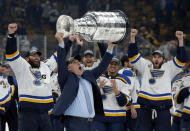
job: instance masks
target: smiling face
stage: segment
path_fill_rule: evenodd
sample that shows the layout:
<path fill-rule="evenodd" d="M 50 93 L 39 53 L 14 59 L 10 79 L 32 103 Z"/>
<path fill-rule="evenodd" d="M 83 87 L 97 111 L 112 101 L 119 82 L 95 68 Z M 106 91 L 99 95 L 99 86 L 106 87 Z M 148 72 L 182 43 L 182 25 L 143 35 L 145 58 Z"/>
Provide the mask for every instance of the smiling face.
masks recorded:
<path fill-rule="evenodd" d="M 92 67 L 94 63 L 94 57 L 90 54 L 86 54 L 84 57 L 83 61 L 85 66 L 88 67 Z"/>
<path fill-rule="evenodd" d="M 153 65 L 154 69 L 160 69 L 161 67 L 164 62 L 164 58 L 159 54 L 154 54 L 152 60 Z"/>
<path fill-rule="evenodd" d="M 83 70 L 82 69 L 81 64 L 78 60 L 74 59 L 68 66 L 68 71 L 72 72 L 77 75 L 81 76 L 83 74 Z"/>
<path fill-rule="evenodd" d="M 120 66 L 116 61 L 115 63 L 114 61 L 110 63 L 108 67 L 108 74 L 111 76 L 115 76 L 117 74 L 120 67 Z"/>
<path fill-rule="evenodd" d="M 40 56 L 36 53 L 28 57 L 28 61 L 30 65 L 34 68 L 39 68 L 40 66 Z"/>

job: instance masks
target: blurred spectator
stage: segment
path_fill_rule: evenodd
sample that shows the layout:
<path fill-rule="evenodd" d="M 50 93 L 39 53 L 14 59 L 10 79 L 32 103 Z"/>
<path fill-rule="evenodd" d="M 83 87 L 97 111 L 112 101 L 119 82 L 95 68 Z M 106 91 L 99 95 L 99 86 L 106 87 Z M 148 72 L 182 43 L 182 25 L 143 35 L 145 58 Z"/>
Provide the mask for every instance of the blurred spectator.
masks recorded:
<path fill-rule="evenodd" d="M 52 27 L 52 29 L 55 29 L 56 26 L 55 25 L 57 20 L 59 16 L 59 12 L 57 8 L 57 4 L 55 1 L 53 4 L 53 8 L 50 10 L 49 15 L 49 21 Z"/>
<path fill-rule="evenodd" d="M 41 4 L 42 12 L 43 23 L 48 24 L 49 22 L 49 12 L 50 12 L 52 7 L 51 6 L 49 1 L 48 0 L 46 1 L 45 2 Z"/>
<path fill-rule="evenodd" d="M 1 19 L 0 24 L 0 35 L 5 35 L 7 32 L 7 22 L 17 22 L 19 25 L 19 29 L 17 33 L 20 35 L 36 35 L 43 34 L 54 35 L 55 30 L 55 26 L 57 19 L 61 14 L 65 14 L 73 17 L 73 19 L 82 17 L 87 11 L 103 11 L 122 10 L 126 13 L 129 18 L 131 27 L 139 28 L 138 42 L 140 46 L 141 52 L 143 52 L 143 55 L 147 55 L 153 48 L 158 48 L 162 45 L 161 49 L 165 50 L 164 52 L 169 60 L 170 54 L 174 54 L 171 49 L 171 44 L 168 45 L 168 41 L 175 39 L 171 34 L 177 30 L 183 30 L 186 35 L 185 40 L 185 45 L 190 47 L 190 24 L 188 23 L 190 19 L 190 0 L 158 0 L 154 1 L 150 0 L 130 0 L 126 1 L 122 0 L 81 0 L 77 1 L 73 0 L 42 0 L 38 1 L 32 0 L 1 0 L 0 5 L 0 15 Z M 119 45 L 118 54 L 122 56 L 123 51 L 127 52 L 125 43 L 121 45 Z M 56 42 L 48 36 L 51 41 L 47 43 L 53 44 Z M 30 40 L 32 45 L 33 40 Z M 168 48 L 170 51 L 167 51 Z"/>

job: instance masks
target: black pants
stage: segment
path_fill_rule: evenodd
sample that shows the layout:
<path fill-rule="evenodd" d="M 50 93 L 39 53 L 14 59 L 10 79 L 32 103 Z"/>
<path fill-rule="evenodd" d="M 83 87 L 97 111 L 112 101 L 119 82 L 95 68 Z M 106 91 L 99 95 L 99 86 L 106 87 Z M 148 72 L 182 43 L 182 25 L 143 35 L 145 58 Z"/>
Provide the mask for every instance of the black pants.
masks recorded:
<path fill-rule="evenodd" d="M 71 118 L 67 118 L 67 116 L 64 120 L 64 124 L 66 128 L 66 131 L 95 131 L 94 122 L 92 121 L 83 120 L 75 118 L 69 117 Z"/>
<path fill-rule="evenodd" d="M 152 117 L 152 109 L 140 108 L 140 109 L 137 119 L 136 127 L 136 131 L 153 131 L 154 128 L 155 130 L 156 131 L 169 131 L 173 130 L 171 128 L 171 115 L 169 109 L 161 110 L 156 110 L 157 118 L 156 116 L 153 120 Z"/>
<path fill-rule="evenodd" d="M 5 114 L 4 116 L 3 114 L 2 121 L 2 131 L 6 131 L 5 130 L 6 121 L 8 123 L 9 131 L 18 131 L 18 113 L 16 105 L 16 102 L 12 102 L 9 108 Z"/>
<path fill-rule="evenodd" d="M 52 131 L 52 126 L 51 124 L 50 117 L 47 112 L 43 112 L 27 111 L 19 111 L 19 131 Z"/>

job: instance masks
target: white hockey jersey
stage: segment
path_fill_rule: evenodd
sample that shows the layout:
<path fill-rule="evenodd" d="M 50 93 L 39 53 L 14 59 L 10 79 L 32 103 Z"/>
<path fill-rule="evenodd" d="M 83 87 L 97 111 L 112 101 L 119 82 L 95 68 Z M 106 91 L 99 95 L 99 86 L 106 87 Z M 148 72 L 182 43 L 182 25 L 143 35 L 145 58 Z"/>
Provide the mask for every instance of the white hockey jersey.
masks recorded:
<path fill-rule="evenodd" d="M 97 61 L 93 63 L 92 67 L 85 67 L 84 65 L 82 66 L 83 70 L 91 70 L 95 68 L 100 64 L 100 60 L 98 59 Z"/>
<path fill-rule="evenodd" d="M 105 116 L 112 117 L 125 117 L 126 115 L 126 106 L 128 102 L 129 102 L 131 98 L 130 97 L 131 90 L 132 90 L 130 85 L 125 83 L 128 83 L 126 82 L 122 82 L 125 81 L 124 78 L 120 77 L 119 75 L 113 78 L 113 77 L 105 75 L 103 75 L 97 80 L 98 82 L 98 83 L 103 80 L 107 81 L 106 82 L 106 83 L 102 89 L 101 90 L 101 94 L 104 95 L 105 95 L 105 99 L 103 99 L 103 103 L 104 111 Z M 116 81 L 117 87 L 120 92 L 125 95 L 126 99 L 127 99 L 127 103 L 126 102 L 125 106 L 121 106 L 119 105 L 114 92 L 113 91 L 110 80 L 112 79 L 115 79 Z"/>
<path fill-rule="evenodd" d="M 61 91 L 58 81 L 58 73 L 53 73 L 53 75 L 51 75 L 51 82 L 50 82 L 53 93 L 57 94 L 57 98 L 58 97 L 61 95 Z"/>
<path fill-rule="evenodd" d="M 184 104 L 182 112 L 182 117 L 186 119 L 190 120 L 190 95 L 188 95 L 184 100 Z M 188 74 L 184 75 L 182 79 L 183 83 L 183 88 L 185 88 L 189 90 L 190 90 L 190 73 L 186 73 Z"/>
<path fill-rule="evenodd" d="M 131 89 L 132 87 L 131 94 L 130 94 L 132 101 L 133 106 L 134 104 L 135 109 L 139 109 L 140 107 L 141 106 L 137 103 L 138 93 L 140 89 L 140 85 L 138 80 L 134 71 L 133 71 L 129 68 L 124 68 L 118 71 L 120 72 L 118 73 L 126 75 L 130 80 L 131 82 Z M 130 110 L 130 106 L 129 104 L 126 108 L 126 111 L 129 111 Z"/>
<path fill-rule="evenodd" d="M 1 73 L 0 75 L 0 115 L 4 114 L 9 106 L 12 96 L 13 97 L 15 89 L 14 85 L 10 85 L 8 82 L 8 81 L 7 77 L 2 75 Z"/>
<path fill-rule="evenodd" d="M 12 54 L 6 55 L 6 57 L 9 62 L 9 64 L 14 72 L 15 75 L 18 83 L 19 103 L 20 110 L 21 109 L 33 109 L 42 110 L 46 111 L 52 108 L 53 104 L 52 87 L 51 89 L 50 82 L 50 77 L 51 71 L 48 65 L 42 62 L 40 64 L 40 68 L 32 68 L 30 64 L 24 59 L 21 57 L 18 51 L 16 51 L 16 52 Z"/>
<path fill-rule="evenodd" d="M 174 77 L 175 76 L 183 70 L 181 69 L 184 65 L 184 63 L 181 63 L 175 56 L 174 59 L 167 62 L 162 65 L 160 69 L 154 69 L 153 66 L 152 62 L 141 57 L 140 53 L 138 53 L 138 54 L 131 58 L 129 58 L 130 61 L 133 65 L 134 63 L 134 68 L 138 70 L 142 75 L 142 82 L 139 94 L 138 101 L 139 104 L 150 106 L 152 108 L 159 108 L 157 107 L 166 108 L 170 108 L 172 105 L 171 82 Z"/>
<path fill-rule="evenodd" d="M 182 88 L 182 82 L 183 84 L 182 79 L 183 78 L 179 77 L 176 79 L 175 80 L 172 85 L 172 93 L 174 105 L 173 103 L 173 109 L 174 111 L 170 113 L 175 117 L 177 117 L 181 118 L 182 114 L 182 112 L 184 104 L 183 102 L 179 104 L 175 101 L 177 100 L 174 100 L 176 95 L 181 88 Z"/>

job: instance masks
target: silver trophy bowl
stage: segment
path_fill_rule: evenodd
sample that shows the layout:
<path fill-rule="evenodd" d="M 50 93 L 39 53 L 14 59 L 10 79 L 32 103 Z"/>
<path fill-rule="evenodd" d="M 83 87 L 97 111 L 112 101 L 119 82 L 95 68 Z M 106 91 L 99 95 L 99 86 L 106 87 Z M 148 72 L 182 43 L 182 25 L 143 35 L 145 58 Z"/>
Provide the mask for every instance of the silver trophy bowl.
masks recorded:
<path fill-rule="evenodd" d="M 112 12 L 89 12 L 85 14 L 82 18 L 73 20 L 70 16 L 62 15 L 58 18 L 57 22 L 56 27 L 57 32 L 61 32 L 64 33 L 64 37 L 67 37 L 72 34 L 80 34 L 86 41 L 91 42 L 99 42 L 104 43 L 113 42 L 118 43 L 125 39 L 128 33 L 129 27 L 129 21 L 127 16 L 121 11 L 114 11 Z"/>

